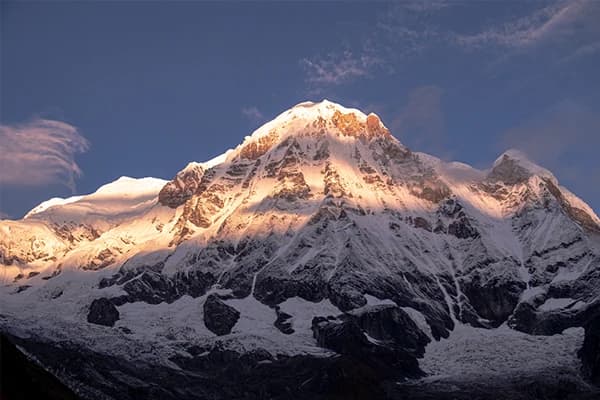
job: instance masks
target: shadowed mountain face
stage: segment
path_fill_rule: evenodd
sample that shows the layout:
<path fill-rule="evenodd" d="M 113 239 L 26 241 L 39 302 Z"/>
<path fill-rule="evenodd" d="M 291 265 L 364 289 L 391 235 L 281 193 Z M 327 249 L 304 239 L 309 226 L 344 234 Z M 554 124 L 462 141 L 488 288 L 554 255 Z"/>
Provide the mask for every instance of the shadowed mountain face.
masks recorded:
<path fill-rule="evenodd" d="M 79 398 L 72 391 L 46 370 L 31 360 L 24 354 L 3 334 L 0 338 L 0 395 L 2 399 L 11 400 L 43 399 L 54 400 L 75 400 Z"/>
<path fill-rule="evenodd" d="M 600 313 L 600 220 L 587 205 L 560 185 L 553 175 L 513 150 L 501 155 L 490 169 L 482 172 L 460 163 L 446 163 L 425 154 L 412 152 L 393 137 L 377 116 L 325 101 L 299 104 L 258 129 L 238 147 L 207 163 L 191 163 L 171 181 L 122 178 L 90 195 L 38 206 L 22 221 L 0 221 L 0 252 L 4 275 L 1 328 L 17 337 L 27 337 L 36 343 L 61 343 L 55 353 L 45 354 L 43 362 L 56 369 L 58 353 L 94 354 L 100 365 L 115 360 L 123 376 L 103 375 L 102 380 L 128 389 L 153 379 L 152 368 L 169 367 L 166 379 L 187 381 L 210 368 L 224 371 L 233 368 L 241 386 L 233 388 L 232 396 L 272 378 L 271 395 L 284 387 L 297 394 L 339 394 L 352 385 L 377 388 L 379 396 L 401 396 L 380 383 L 425 376 L 418 362 L 438 340 L 453 340 L 457 327 L 469 326 L 492 333 L 509 327 L 522 333 L 523 346 L 538 346 L 528 335 L 560 335 L 566 330 L 585 326 Z M 63 370 L 67 380 L 119 399 L 90 375 Z M 586 384 L 575 373 L 573 390 L 583 393 Z M 149 374 L 132 373 L 130 363 L 144 365 Z M 274 380 L 267 371 L 294 368 Z M 545 371 L 519 366 L 534 378 Z"/>

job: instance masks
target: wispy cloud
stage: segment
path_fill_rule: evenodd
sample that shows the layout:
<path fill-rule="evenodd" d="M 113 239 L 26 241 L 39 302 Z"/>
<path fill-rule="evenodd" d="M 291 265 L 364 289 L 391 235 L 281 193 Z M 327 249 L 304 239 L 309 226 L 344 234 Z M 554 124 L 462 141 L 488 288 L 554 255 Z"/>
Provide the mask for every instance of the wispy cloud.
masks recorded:
<path fill-rule="evenodd" d="M 242 115 L 253 122 L 258 122 L 264 120 L 264 116 L 262 112 L 255 106 L 251 106 L 247 107 L 243 107 L 241 110 Z"/>
<path fill-rule="evenodd" d="M 82 172 L 74 158 L 76 154 L 86 152 L 89 147 L 89 142 L 79 134 L 77 128 L 64 122 L 45 119 L 35 119 L 27 123 L 18 125 L 0 125 L 0 184 L 4 184 L 24 186 L 32 186 L 50 184 L 63 184 L 75 192 L 75 179 L 81 176 Z"/>
<path fill-rule="evenodd" d="M 452 4 L 447 0 L 415 0 L 413 1 L 408 1 L 398 2 L 397 6 L 398 6 L 411 11 L 421 12 L 425 12 L 436 11 L 447 7 Z"/>
<path fill-rule="evenodd" d="M 580 58 L 592 55 L 596 53 L 600 53 L 600 37 L 597 42 L 593 42 L 586 44 L 582 45 L 576 49 L 570 54 L 560 60 L 563 63 L 567 63 Z"/>
<path fill-rule="evenodd" d="M 390 5 L 386 12 L 381 12 L 375 27 L 368 36 L 353 45 L 352 50 L 338 51 L 301 59 L 301 63 L 304 68 L 307 82 L 316 87 L 336 86 L 371 76 L 380 72 L 393 72 L 408 59 L 431 49 L 452 47 L 458 51 L 473 52 L 493 52 L 505 58 L 514 54 L 542 48 L 560 49 L 558 61 L 568 62 L 574 59 L 600 52 L 600 1 L 590 0 L 558 0 L 547 2 L 518 3 L 521 13 L 502 17 L 489 16 L 490 22 L 481 27 L 478 19 L 465 19 L 464 28 L 449 25 L 453 13 L 460 13 L 462 19 L 470 3 L 437 0 L 418 2 L 400 2 Z"/>
<path fill-rule="evenodd" d="M 369 76 L 373 68 L 382 65 L 383 61 L 378 56 L 361 51 L 357 53 L 347 50 L 339 53 L 334 52 L 321 57 L 315 57 L 311 59 L 305 58 L 301 60 L 301 64 L 305 68 L 307 75 L 307 82 L 315 84 L 321 84 L 336 85 L 350 81 L 356 78 Z"/>
<path fill-rule="evenodd" d="M 527 49 L 535 46 L 547 44 L 559 45 L 563 42 L 576 36 L 579 42 L 583 42 L 585 47 L 589 46 L 588 41 L 596 42 L 600 37 L 600 27 L 598 23 L 600 16 L 600 3 L 592 0 L 569 0 L 567 1 L 559 1 L 535 10 L 530 14 L 516 18 L 473 34 L 456 35 L 455 40 L 459 45 L 468 49 L 479 49 L 494 45 L 512 49 Z"/>
<path fill-rule="evenodd" d="M 352 50 L 347 49 L 304 58 L 300 61 L 306 73 L 306 81 L 313 86 L 312 91 L 316 87 L 341 85 L 362 78 L 370 77 L 381 72 L 387 73 L 393 72 L 398 61 L 406 57 L 421 52 L 426 46 L 426 42 L 435 39 L 438 35 L 438 31 L 431 26 L 423 23 L 422 16 L 435 13 L 451 4 L 443 0 L 430 0 L 428 1 L 406 1 L 393 4 L 384 12 L 380 14 L 375 26 L 368 35 L 352 46 Z"/>

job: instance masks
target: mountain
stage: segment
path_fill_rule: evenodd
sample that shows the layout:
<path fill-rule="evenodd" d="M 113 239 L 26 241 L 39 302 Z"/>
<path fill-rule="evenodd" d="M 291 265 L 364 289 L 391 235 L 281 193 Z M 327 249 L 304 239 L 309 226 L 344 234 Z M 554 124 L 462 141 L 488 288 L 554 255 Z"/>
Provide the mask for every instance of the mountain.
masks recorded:
<path fill-rule="evenodd" d="M 600 316 L 600 220 L 591 208 L 561 185 L 552 174 L 513 149 L 501 155 L 487 171 L 409 150 L 390 133 L 378 116 L 325 101 L 300 103 L 246 137 L 240 145 L 207 163 L 190 163 L 171 180 L 121 178 L 90 195 L 44 202 L 18 221 L 0 221 L 0 256 L 2 275 L 0 329 L 15 339 L 22 348 L 84 398 L 326 398 L 351 395 L 361 398 L 442 398 L 449 389 L 457 399 L 506 391 L 506 398 L 562 398 L 565 392 L 587 397 L 599 394 L 588 381 L 598 374 L 597 320 Z"/>

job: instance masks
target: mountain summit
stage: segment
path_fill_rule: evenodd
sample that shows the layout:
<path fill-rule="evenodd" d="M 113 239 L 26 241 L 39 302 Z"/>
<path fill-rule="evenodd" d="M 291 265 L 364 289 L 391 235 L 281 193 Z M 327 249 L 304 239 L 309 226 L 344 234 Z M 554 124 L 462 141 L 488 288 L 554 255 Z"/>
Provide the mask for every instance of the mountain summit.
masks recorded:
<path fill-rule="evenodd" d="M 588 205 L 560 185 L 553 175 L 514 150 L 505 153 L 487 170 L 481 171 L 460 163 L 448 163 L 422 153 L 413 152 L 396 139 L 377 116 L 326 101 L 301 103 L 262 126 L 235 148 L 206 163 L 190 163 L 170 181 L 123 178 L 90 195 L 42 203 L 20 221 L 0 221 L 0 258 L 3 268 L 1 328 L 13 335 L 54 343 L 67 340 L 71 346 L 93 353 L 98 365 L 116 363 L 124 378 L 117 386 L 130 387 L 135 379 L 149 379 L 129 369 L 130 360 L 167 368 L 180 379 L 189 378 L 185 373 L 223 362 L 225 351 L 247 357 L 240 365 L 263 363 L 309 371 L 280 377 L 284 382 L 313 382 L 303 389 L 315 394 L 332 382 L 318 383 L 310 371 L 341 367 L 329 357 L 336 353 L 352 359 L 352 372 L 362 376 L 364 371 L 392 380 L 389 367 L 405 378 L 422 375 L 417 359 L 426 354 L 425 346 L 468 329 L 505 333 L 510 328 L 528 335 L 553 335 L 585 324 L 598 314 L 600 279 L 600 220 Z M 68 374 L 68 379 L 110 396 L 110 390 L 96 381 Z M 56 354 L 41 353 L 41 360 L 56 369 Z M 319 367 L 297 366 L 303 356 Z"/>

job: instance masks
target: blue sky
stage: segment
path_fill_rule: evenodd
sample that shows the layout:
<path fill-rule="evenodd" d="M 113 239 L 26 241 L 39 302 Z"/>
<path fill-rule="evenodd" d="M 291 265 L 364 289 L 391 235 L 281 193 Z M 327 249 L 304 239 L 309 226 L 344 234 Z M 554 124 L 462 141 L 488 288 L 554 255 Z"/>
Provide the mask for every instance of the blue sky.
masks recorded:
<path fill-rule="evenodd" d="M 0 211 L 16 218 L 46 198 L 91 192 L 101 185 L 122 176 L 170 178 L 189 161 L 204 161 L 234 146 L 260 125 L 299 101 L 326 99 L 378 113 L 396 137 L 412 149 L 486 168 L 507 148 L 518 148 L 555 173 L 560 182 L 600 211 L 600 74 L 600 1 L 563 0 L 559 1 L 445 2 L 263 2 L 225 3 L 142 1 L 119 2 L 2 2 L 0 12 Z"/>

